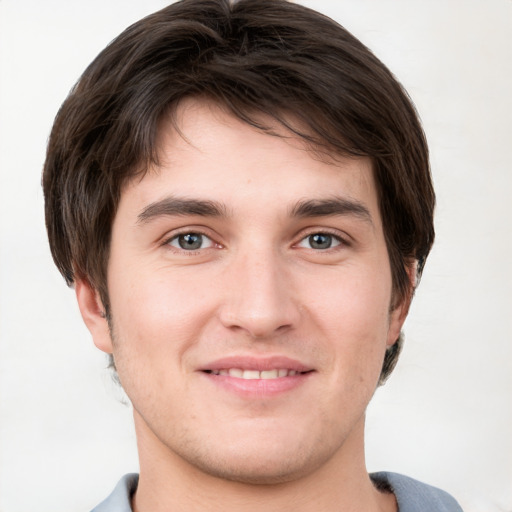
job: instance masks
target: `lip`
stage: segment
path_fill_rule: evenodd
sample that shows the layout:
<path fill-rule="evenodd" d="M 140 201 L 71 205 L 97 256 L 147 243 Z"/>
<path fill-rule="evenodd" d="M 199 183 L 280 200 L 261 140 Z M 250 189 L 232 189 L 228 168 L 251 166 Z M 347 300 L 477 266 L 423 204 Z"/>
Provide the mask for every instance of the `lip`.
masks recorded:
<path fill-rule="evenodd" d="M 279 368 L 291 370 L 298 372 L 308 372 L 313 370 L 313 368 L 302 363 L 297 360 L 284 356 L 265 356 L 261 357 L 253 356 L 236 355 L 223 358 L 210 362 L 199 368 L 199 371 L 207 371 L 212 370 L 216 371 L 231 368 L 239 368 L 243 370 L 250 370 L 265 371 Z"/>
<path fill-rule="evenodd" d="M 268 398 L 291 391 L 301 386 L 310 379 L 315 372 L 313 367 L 307 365 L 295 359 L 280 355 L 262 357 L 241 355 L 235 355 L 215 360 L 202 366 L 198 370 L 211 384 L 221 389 L 245 398 L 254 399 Z M 228 375 L 217 375 L 211 372 L 232 368 L 248 370 L 266 371 L 276 369 L 285 369 L 297 372 L 295 375 L 270 379 L 245 379 Z"/>

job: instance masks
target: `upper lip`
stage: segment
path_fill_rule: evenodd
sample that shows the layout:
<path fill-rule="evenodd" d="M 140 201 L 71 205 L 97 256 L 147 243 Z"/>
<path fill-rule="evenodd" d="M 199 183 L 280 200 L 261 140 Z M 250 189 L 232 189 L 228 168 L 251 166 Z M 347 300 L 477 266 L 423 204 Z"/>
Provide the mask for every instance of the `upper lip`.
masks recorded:
<path fill-rule="evenodd" d="M 293 370 L 297 372 L 307 372 L 314 369 L 310 366 L 306 365 L 297 360 L 286 356 L 274 355 L 270 356 L 238 355 L 234 355 L 217 359 L 204 365 L 199 368 L 200 371 L 219 370 L 234 368 L 245 370 L 252 370 L 263 371 L 275 369 L 284 369 Z"/>

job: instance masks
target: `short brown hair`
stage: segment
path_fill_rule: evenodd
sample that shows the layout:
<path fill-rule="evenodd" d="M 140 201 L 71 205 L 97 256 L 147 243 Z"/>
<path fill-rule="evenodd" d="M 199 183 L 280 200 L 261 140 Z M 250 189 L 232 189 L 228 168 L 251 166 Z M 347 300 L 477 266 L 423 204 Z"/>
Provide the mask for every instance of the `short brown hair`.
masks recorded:
<path fill-rule="evenodd" d="M 86 70 L 60 109 L 51 132 L 43 175 L 46 221 L 53 259 L 69 285 L 77 278 L 85 278 L 98 290 L 108 312 L 107 268 L 112 223 L 116 212 L 123 184 L 136 173 L 142 172 L 158 159 L 155 142 L 159 120 L 185 97 L 206 96 L 227 108 L 237 117 L 259 129 L 269 131 L 259 121 L 265 113 L 312 144 L 333 153 L 370 157 L 373 163 L 393 279 L 394 304 L 413 294 L 407 271 L 416 262 L 419 276 L 434 239 L 433 214 L 435 199 L 430 174 L 427 143 L 414 107 L 407 94 L 388 69 L 358 40 L 334 21 L 310 9 L 282 0 L 181 0 L 135 23 L 105 48 Z M 399 341 L 386 355 L 381 378 L 382 382 L 393 369 L 400 347 Z M 290 114 L 308 129 L 302 131 L 289 123 Z"/>

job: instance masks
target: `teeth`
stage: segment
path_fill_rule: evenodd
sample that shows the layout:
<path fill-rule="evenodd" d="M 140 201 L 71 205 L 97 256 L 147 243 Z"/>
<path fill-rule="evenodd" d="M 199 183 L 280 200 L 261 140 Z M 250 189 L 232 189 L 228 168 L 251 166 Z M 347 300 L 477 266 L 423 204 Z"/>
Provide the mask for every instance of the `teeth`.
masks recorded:
<path fill-rule="evenodd" d="M 256 370 L 244 370 L 242 375 L 242 379 L 253 380 L 262 378 L 260 376 L 260 372 Z"/>
<path fill-rule="evenodd" d="M 292 376 L 302 373 L 294 370 L 282 369 L 275 369 L 262 371 L 254 370 L 245 370 L 237 368 L 229 368 L 231 369 L 212 370 L 211 373 L 215 375 L 227 376 L 249 380 L 263 379 L 263 380 L 280 378 L 285 377 Z"/>

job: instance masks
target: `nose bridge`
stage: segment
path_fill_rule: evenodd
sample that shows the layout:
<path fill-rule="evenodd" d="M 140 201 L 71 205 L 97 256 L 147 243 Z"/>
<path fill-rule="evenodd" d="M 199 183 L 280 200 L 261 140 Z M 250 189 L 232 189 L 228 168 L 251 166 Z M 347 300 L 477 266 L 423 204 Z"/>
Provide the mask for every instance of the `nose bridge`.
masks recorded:
<path fill-rule="evenodd" d="M 273 335 L 276 331 L 294 327 L 298 320 L 298 310 L 293 294 L 293 287 L 283 256 L 269 243 L 257 247 L 253 245 L 238 253 L 229 266 L 227 270 L 226 282 L 227 290 L 221 316 L 225 327 L 242 329 L 256 339 Z"/>

